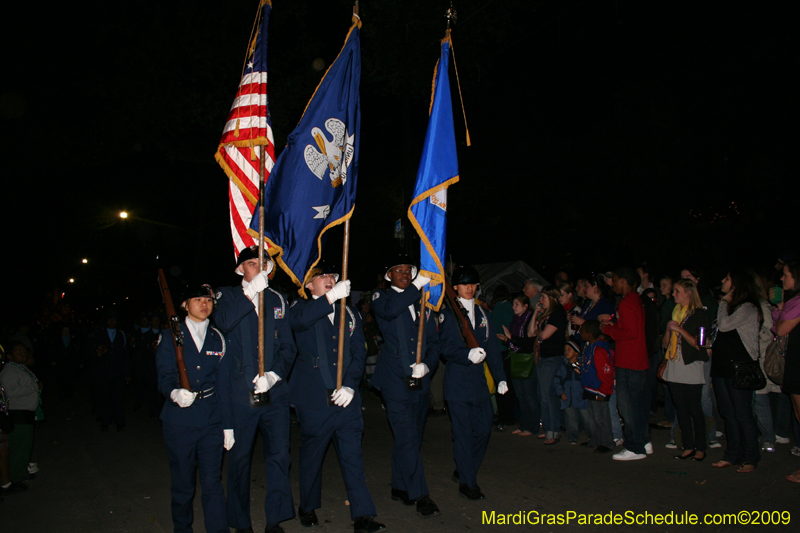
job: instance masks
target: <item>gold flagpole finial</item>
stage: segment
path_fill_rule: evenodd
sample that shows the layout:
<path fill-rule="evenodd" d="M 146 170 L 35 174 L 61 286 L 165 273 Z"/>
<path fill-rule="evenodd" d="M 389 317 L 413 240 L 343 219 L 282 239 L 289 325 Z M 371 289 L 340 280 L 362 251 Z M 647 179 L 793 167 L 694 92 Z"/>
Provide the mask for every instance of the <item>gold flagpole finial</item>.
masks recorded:
<path fill-rule="evenodd" d="M 453 5 L 453 1 L 451 0 L 450 6 L 446 12 L 445 16 L 447 20 L 447 30 L 449 31 L 451 27 L 451 23 L 455 25 L 457 21 L 457 12 Z"/>

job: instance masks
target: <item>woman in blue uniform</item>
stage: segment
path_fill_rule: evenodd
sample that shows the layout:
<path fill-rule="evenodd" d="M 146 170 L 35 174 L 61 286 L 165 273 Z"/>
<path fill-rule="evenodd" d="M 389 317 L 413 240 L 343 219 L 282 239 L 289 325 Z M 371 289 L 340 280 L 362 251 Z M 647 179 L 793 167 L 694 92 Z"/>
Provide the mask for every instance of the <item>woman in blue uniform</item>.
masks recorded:
<path fill-rule="evenodd" d="M 209 284 L 190 288 L 181 306 L 188 313 L 181 326 L 184 360 L 192 391 L 180 387 L 173 340 L 169 335 L 160 338 L 156 355 L 159 391 L 167 398 L 161 413 L 164 439 L 167 447 L 172 481 L 172 515 L 175 533 L 192 532 L 193 504 L 196 482 L 196 473 L 199 465 L 206 532 L 228 533 L 224 492 L 221 482 L 221 466 L 223 450 L 222 417 L 215 388 L 218 368 L 225 351 L 225 340 L 221 333 L 208 322 L 214 307 L 214 293 Z"/>

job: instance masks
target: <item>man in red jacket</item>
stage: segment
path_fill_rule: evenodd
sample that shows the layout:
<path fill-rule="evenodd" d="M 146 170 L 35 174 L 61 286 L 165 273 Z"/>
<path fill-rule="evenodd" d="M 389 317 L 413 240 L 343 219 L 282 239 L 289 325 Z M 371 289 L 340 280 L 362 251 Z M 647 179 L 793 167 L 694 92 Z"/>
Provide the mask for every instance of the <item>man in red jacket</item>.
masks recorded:
<path fill-rule="evenodd" d="M 615 315 L 602 321 L 603 333 L 611 337 L 615 342 L 616 388 L 619 413 L 625 421 L 624 432 L 626 449 L 614 455 L 612 459 L 620 461 L 646 459 L 649 428 L 648 424 L 650 400 L 647 384 L 647 370 L 649 366 L 648 351 L 645 334 L 645 319 L 643 303 L 635 290 L 640 282 L 639 275 L 632 269 L 623 266 L 613 273 L 612 286 L 615 293 L 623 296 Z"/>

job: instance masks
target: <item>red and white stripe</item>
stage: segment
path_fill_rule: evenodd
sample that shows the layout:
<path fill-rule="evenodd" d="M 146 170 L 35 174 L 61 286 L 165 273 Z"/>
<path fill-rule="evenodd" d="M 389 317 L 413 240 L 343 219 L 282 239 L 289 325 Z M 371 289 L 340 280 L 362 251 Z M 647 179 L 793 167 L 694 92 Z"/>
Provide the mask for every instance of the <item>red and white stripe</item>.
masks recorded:
<path fill-rule="evenodd" d="M 221 164 L 229 173 L 229 199 L 232 240 L 237 255 L 244 248 L 254 244 L 254 240 L 247 232 L 258 200 L 259 190 L 259 159 L 261 151 L 257 138 L 266 138 L 269 142 L 266 149 L 265 172 L 265 182 L 273 168 L 275 157 L 273 132 L 268 120 L 267 93 L 267 72 L 254 72 L 244 75 L 224 128 L 217 156 Z M 231 144 L 244 142 L 254 140 L 257 147 L 254 155 L 250 146 L 239 147 Z M 238 137 L 236 134 L 238 120 Z"/>

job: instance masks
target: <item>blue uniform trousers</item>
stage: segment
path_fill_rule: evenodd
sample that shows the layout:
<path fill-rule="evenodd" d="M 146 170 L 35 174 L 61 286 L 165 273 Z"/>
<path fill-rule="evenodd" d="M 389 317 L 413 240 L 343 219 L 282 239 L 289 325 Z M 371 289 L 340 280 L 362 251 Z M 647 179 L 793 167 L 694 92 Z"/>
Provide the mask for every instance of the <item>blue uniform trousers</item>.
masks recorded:
<path fill-rule="evenodd" d="M 381 391 L 385 400 L 388 417 L 394 438 L 394 445 L 392 457 L 392 487 L 399 490 L 407 491 L 409 496 L 413 500 L 429 494 L 420 452 L 429 405 L 429 391 L 410 392 L 406 391 L 403 382 L 398 379 L 398 385 L 391 387 L 382 387 Z"/>
<path fill-rule="evenodd" d="M 302 429 L 299 462 L 300 508 L 303 513 L 321 508 L 322 465 L 329 444 L 333 439 L 350 504 L 351 519 L 362 516 L 375 516 L 377 512 L 366 483 L 361 444 L 363 429 L 363 421 L 360 406 L 351 406 L 345 409 L 329 409 L 319 410 L 299 406 L 295 407 L 298 420 Z"/>
<path fill-rule="evenodd" d="M 183 426 L 166 422 L 163 425 L 163 434 L 168 453 L 172 484 L 171 490 L 172 498 L 171 508 L 175 533 L 192 532 L 193 514 L 193 503 L 196 487 L 196 473 L 199 466 L 202 500 L 206 531 L 216 533 L 229 533 L 225 510 L 225 497 L 221 481 L 221 469 L 223 450 L 223 429 L 221 424 L 213 424 L 203 428 Z"/>
<path fill-rule="evenodd" d="M 256 408 L 240 405 L 233 406 L 235 444 L 228 452 L 228 495 L 227 503 L 228 523 L 229 527 L 245 529 L 251 526 L 250 511 L 250 477 L 252 453 L 257 429 L 261 429 L 266 467 L 266 484 L 267 488 L 264 506 L 267 526 L 271 527 L 283 521 L 291 519 L 295 516 L 289 478 L 290 456 L 289 448 L 290 428 L 290 415 L 286 395 L 283 394 L 277 398 L 273 398 L 271 406 Z"/>
<path fill-rule="evenodd" d="M 472 401 L 447 401 L 451 418 L 453 439 L 454 456 L 458 471 L 460 483 L 464 483 L 469 487 L 477 487 L 477 473 L 484 457 L 492 430 L 494 411 L 490 396 Z"/>

